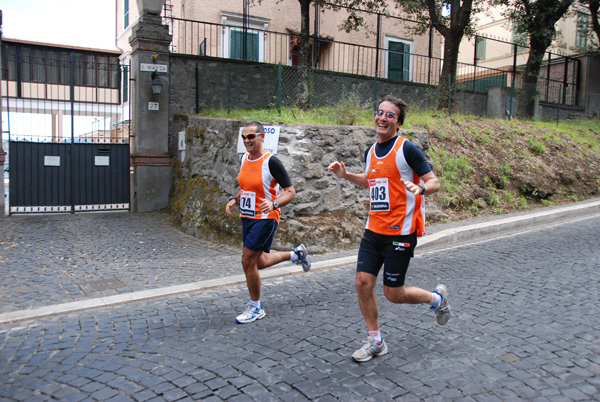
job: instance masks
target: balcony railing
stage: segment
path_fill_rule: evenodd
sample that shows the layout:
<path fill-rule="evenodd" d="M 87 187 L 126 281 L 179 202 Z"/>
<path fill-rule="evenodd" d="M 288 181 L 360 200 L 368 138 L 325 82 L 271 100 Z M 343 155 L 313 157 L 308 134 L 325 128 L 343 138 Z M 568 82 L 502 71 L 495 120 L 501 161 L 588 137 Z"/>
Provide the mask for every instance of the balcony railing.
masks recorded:
<path fill-rule="evenodd" d="M 435 86 L 438 85 L 442 69 L 443 59 L 424 54 L 396 52 L 376 47 L 336 41 L 326 37 L 310 37 L 309 62 L 313 68 L 334 72 L 381 78 Z M 169 17 L 164 17 L 165 22 L 170 26 L 173 35 L 172 52 L 184 54 L 236 59 L 244 59 L 242 50 L 232 43 L 232 31 L 241 32 L 243 28 L 234 26 Z M 254 45 L 246 50 L 246 60 L 275 64 L 290 65 L 297 65 L 297 47 L 300 38 L 297 32 L 282 33 L 266 30 L 246 29 L 245 34 L 257 38 Z M 511 66 L 506 69 L 489 68 L 473 64 L 458 63 L 456 89 L 478 92 L 486 92 L 486 88 L 492 86 L 522 87 L 522 72 L 515 66 Z M 550 72 L 560 68 L 560 62 L 555 58 L 543 67 L 538 82 L 538 89 L 541 101 L 566 104 L 576 104 L 576 78 L 573 74 L 563 77 Z M 577 60 L 565 58 L 561 63 L 567 65 L 569 72 L 577 71 L 570 64 Z M 394 68 L 391 67 L 390 59 L 394 59 Z"/>
<path fill-rule="evenodd" d="M 439 81 L 442 59 L 420 54 L 397 52 L 377 48 L 373 46 L 358 45 L 324 38 L 310 38 L 310 60 L 312 64 L 313 49 L 316 43 L 318 58 L 312 66 L 319 69 L 335 72 L 394 79 L 432 85 L 436 85 Z M 223 58 L 241 58 L 231 54 L 231 48 L 222 40 L 229 29 L 241 30 L 242 28 L 213 23 L 174 18 L 168 18 L 167 22 L 171 28 L 173 36 L 172 51 L 181 54 L 200 55 Z M 247 29 L 247 33 L 262 38 L 263 42 L 259 44 L 258 51 L 246 59 L 272 64 L 296 65 L 296 47 L 300 38 L 298 34 L 291 32 L 285 33 L 263 30 Z M 388 68 L 390 56 L 403 59 L 404 71 L 393 71 Z"/>

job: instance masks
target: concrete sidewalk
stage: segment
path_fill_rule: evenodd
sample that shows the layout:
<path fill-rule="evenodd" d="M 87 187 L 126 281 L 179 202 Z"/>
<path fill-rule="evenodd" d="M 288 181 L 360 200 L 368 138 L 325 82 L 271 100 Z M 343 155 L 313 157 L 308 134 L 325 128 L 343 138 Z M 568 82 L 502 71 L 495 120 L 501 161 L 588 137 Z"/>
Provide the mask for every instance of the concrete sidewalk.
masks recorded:
<path fill-rule="evenodd" d="M 208 263 L 203 263 L 202 272 L 209 272 L 201 281 L 185 281 L 186 276 L 174 278 L 171 285 L 169 280 L 161 281 L 165 286 L 146 286 L 140 291 L 129 285 L 129 290 L 122 293 L 95 297 L 93 292 L 76 297 L 74 301 L 52 303 L 51 300 L 47 305 L 16 309 L 0 313 L 0 325 L 85 310 L 142 301 L 168 296 L 238 285 L 245 283 L 245 276 L 239 273 L 239 250 L 205 242 L 182 234 L 174 240 L 171 233 L 166 238 L 156 239 L 155 247 L 165 241 L 186 241 L 184 247 L 177 249 L 176 246 L 161 244 L 171 251 L 168 260 L 172 260 L 173 250 L 181 252 L 201 248 L 203 257 Z M 483 218 L 443 225 L 438 225 L 428 228 L 428 235 L 420 239 L 416 252 L 423 252 L 435 249 L 484 239 L 493 236 L 526 230 L 544 225 L 583 218 L 600 214 L 600 200 L 592 200 L 571 205 L 541 209 L 531 212 Z M 311 256 L 313 263 L 312 272 L 356 264 L 356 251 Z M 281 264 L 275 267 L 261 271 L 261 277 L 265 280 L 293 275 L 304 274 L 301 267 L 289 264 Z M 113 270 L 108 262 L 111 255 L 100 253 L 107 262 L 106 266 L 99 265 L 95 267 L 101 276 L 113 275 Z M 13 231 L 19 224 L 20 218 L 24 224 L 33 222 L 31 218 L 15 216 L 0 221 L 6 223 L 10 218 Z M 21 305 L 15 298 L 34 298 L 35 288 L 31 287 L 31 293 L 23 292 L 12 297 L 17 306 Z M 4 251 L 16 246 L 0 236 L 0 251 Z M 39 229 L 45 222 L 57 220 L 38 216 L 33 225 Z M 19 259 L 12 256 L 13 260 L 9 261 L 0 254 L 0 260 L 4 265 L 19 264 Z M 210 270 L 211 263 L 217 268 L 225 265 L 230 268 L 226 273 L 218 269 Z M 60 250 L 58 254 L 67 259 L 70 251 Z M 107 226 L 108 233 L 117 233 L 119 229 Z M 186 254 L 182 260 L 198 258 Z M 31 227 L 22 231 L 22 236 L 26 236 Z M 11 278 L 5 277 L 3 281 L 7 285 Z M 116 224 L 117 220 L 109 219 L 109 223 Z M 36 239 L 28 239 L 30 246 Z M 14 279 L 19 270 L 12 273 Z M 64 219 L 72 219 L 75 217 L 64 217 Z M 179 266 L 173 271 L 180 271 Z"/>

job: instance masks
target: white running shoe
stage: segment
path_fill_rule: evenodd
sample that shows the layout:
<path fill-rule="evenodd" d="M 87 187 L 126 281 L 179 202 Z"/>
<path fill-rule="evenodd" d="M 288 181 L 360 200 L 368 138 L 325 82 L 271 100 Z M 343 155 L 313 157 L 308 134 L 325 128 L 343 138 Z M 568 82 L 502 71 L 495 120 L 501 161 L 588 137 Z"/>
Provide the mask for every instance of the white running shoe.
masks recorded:
<path fill-rule="evenodd" d="M 300 244 L 299 246 L 294 249 L 294 251 L 298 257 L 298 260 L 292 262 L 296 264 L 301 264 L 304 271 L 307 272 L 310 270 L 311 266 L 311 262 L 308 256 L 308 251 L 304 244 Z"/>
<path fill-rule="evenodd" d="M 449 320 L 451 316 L 451 307 L 449 303 L 449 295 L 448 290 L 446 286 L 442 284 L 438 284 L 435 288 L 433 292 L 438 294 L 442 297 L 442 301 L 439 307 L 434 310 L 436 317 L 436 319 L 439 325 L 445 325 Z"/>
<path fill-rule="evenodd" d="M 382 338 L 381 344 L 377 345 L 373 344 L 373 339 L 370 335 L 362 347 L 353 353 L 352 358 L 357 362 L 365 362 L 370 360 L 374 357 L 380 356 L 384 355 L 388 353 L 388 349 L 386 343 Z"/>
<path fill-rule="evenodd" d="M 265 310 L 261 307 L 260 309 L 255 307 L 249 303 L 247 309 L 241 314 L 236 317 L 236 322 L 243 324 L 250 323 L 260 319 L 264 318 L 266 314 Z"/>

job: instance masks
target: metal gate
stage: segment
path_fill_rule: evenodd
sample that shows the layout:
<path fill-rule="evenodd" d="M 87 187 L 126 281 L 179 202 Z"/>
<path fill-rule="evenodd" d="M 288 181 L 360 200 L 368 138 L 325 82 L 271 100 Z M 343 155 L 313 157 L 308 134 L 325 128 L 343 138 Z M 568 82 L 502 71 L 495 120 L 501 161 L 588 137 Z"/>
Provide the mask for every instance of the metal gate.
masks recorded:
<path fill-rule="evenodd" d="M 129 146 L 113 144 L 80 144 L 36 143 L 9 141 L 9 197 L 10 213 L 72 212 L 77 211 L 112 210 L 129 209 Z"/>
<path fill-rule="evenodd" d="M 2 117 L 4 140 L 8 139 L 8 214 L 113 210 L 130 210 L 129 109 L 122 102 L 121 90 L 127 95 L 127 86 L 122 87 L 122 78 L 127 82 L 127 67 L 119 64 L 118 52 L 97 51 L 78 49 L 67 49 L 2 39 Z"/>

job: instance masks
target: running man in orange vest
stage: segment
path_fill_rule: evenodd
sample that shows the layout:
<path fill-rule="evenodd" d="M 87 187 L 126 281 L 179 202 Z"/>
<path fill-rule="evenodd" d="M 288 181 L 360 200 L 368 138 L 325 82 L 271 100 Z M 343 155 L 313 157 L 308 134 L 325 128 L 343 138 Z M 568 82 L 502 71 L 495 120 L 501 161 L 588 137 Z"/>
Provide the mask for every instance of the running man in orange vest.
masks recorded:
<path fill-rule="evenodd" d="M 358 294 L 360 308 L 368 330 L 368 340 L 352 356 L 355 361 L 364 362 L 387 353 L 388 349 L 380 331 L 379 322 L 379 309 L 374 290 L 380 269 L 384 266 L 384 294 L 391 303 L 418 304 L 428 303 L 435 312 L 438 324 L 443 325 L 449 320 L 451 312 L 446 285 L 438 284 L 432 292 L 416 287 L 405 287 L 405 275 L 419 238 L 424 232 L 425 218 L 424 197 L 440 190 L 439 182 L 419 148 L 407 139 L 398 136 L 397 131 L 403 124 L 409 106 L 402 100 L 389 95 L 384 97 L 377 110 L 374 120 L 378 141 L 365 152 L 366 168 L 364 173 L 352 173 L 347 171 L 343 162 L 335 161 L 329 165 L 328 170 L 337 176 L 357 185 L 369 187 L 370 209 L 363 237 L 359 248 L 355 284 Z"/>
<path fill-rule="evenodd" d="M 301 264 L 305 272 L 310 270 L 311 264 L 306 247 L 302 244 L 290 252 L 270 252 L 274 236 L 280 217 L 280 208 L 291 202 L 295 197 L 296 193 L 285 167 L 277 157 L 263 149 L 264 128 L 261 123 L 253 121 L 245 125 L 242 132 L 243 141 L 247 152 L 243 155 L 238 180 L 240 190 L 235 196 L 231 196 L 225 208 L 227 214 L 232 215 L 231 208 L 238 202 L 243 228 L 243 246 L 242 263 L 250 296 L 250 301 L 245 311 L 235 318 L 238 323 L 250 323 L 267 315 L 260 302 L 261 288 L 261 279 L 258 270 L 272 266 L 283 261 L 290 260 L 294 263 Z"/>

